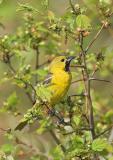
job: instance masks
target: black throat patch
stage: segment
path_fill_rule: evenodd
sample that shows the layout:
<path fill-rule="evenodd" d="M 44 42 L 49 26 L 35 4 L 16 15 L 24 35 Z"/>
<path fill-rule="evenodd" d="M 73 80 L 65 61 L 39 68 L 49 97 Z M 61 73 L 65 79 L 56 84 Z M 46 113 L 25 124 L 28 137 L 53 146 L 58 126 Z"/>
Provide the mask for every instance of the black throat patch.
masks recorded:
<path fill-rule="evenodd" d="M 68 72 L 70 71 L 70 61 L 66 61 L 65 66 L 65 71 Z"/>

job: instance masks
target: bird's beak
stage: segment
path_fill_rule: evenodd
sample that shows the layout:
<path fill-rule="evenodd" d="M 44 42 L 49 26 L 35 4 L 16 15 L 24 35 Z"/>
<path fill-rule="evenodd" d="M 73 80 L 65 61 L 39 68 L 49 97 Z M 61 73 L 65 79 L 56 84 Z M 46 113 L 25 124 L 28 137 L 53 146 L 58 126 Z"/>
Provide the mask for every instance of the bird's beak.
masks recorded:
<path fill-rule="evenodd" d="M 69 63 L 76 57 L 74 56 L 71 56 L 67 57 L 67 58 L 66 62 Z"/>
<path fill-rule="evenodd" d="M 70 56 L 68 57 L 67 57 L 65 66 L 65 70 L 68 71 L 69 71 L 70 63 L 75 57 L 76 56 Z"/>

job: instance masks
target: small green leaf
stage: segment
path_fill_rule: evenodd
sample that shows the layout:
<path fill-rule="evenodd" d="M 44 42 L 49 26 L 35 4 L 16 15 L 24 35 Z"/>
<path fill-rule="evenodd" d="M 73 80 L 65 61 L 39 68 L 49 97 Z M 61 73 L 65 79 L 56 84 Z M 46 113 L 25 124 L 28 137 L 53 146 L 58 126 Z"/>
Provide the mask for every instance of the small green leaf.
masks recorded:
<path fill-rule="evenodd" d="M 54 160 L 62 160 L 64 156 L 62 151 L 60 145 L 54 148 L 53 149 L 50 154 L 52 155 Z"/>
<path fill-rule="evenodd" d="M 49 118 L 41 120 L 40 121 L 40 126 L 37 130 L 37 133 L 40 134 L 40 135 L 50 127 L 51 122 Z"/>
<path fill-rule="evenodd" d="M 95 139 L 92 144 L 92 150 L 95 151 L 100 152 L 107 148 L 109 144 L 107 142 L 105 139 L 97 138 L 99 139 Z"/>
<path fill-rule="evenodd" d="M 113 2 L 110 0 L 99 0 L 100 4 L 103 5 L 109 5 Z"/>
<path fill-rule="evenodd" d="M 76 23 L 79 28 L 84 29 L 89 29 L 91 26 L 89 17 L 88 17 L 85 15 L 84 15 L 80 14 L 82 15 L 78 15 L 76 19 Z"/>
<path fill-rule="evenodd" d="M 108 123 L 112 123 L 113 119 L 113 110 L 109 110 L 105 115 L 105 119 Z"/>
<path fill-rule="evenodd" d="M 76 114 L 73 118 L 74 123 L 78 126 L 80 123 L 80 116 L 76 116 Z"/>
<path fill-rule="evenodd" d="M 50 101 L 51 96 L 52 94 L 50 90 L 48 89 L 50 88 L 48 88 L 43 85 L 39 85 L 39 87 L 38 85 L 36 91 L 38 98 L 39 96 L 42 100 L 47 101 L 45 100 Z"/>
<path fill-rule="evenodd" d="M 66 13 L 63 18 L 67 23 L 70 27 L 70 29 L 74 30 L 73 29 L 75 28 L 75 24 L 76 20 L 75 15 L 69 12 L 70 13 Z"/>
<path fill-rule="evenodd" d="M 49 4 L 49 0 L 42 0 L 42 5 L 46 8 L 48 8 Z"/>
<path fill-rule="evenodd" d="M 2 144 L 1 150 L 6 153 L 12 153 L 10 152 L 14 151 L 14 146 L 11 144 L 4 144 L 3 146 Z"/>
<path fill-rule="evenodd" d="M 53 12 L 52 11 L 48 11 L 48 18 L 50 21 L 50 22 L 54 20 L 55 18 L 55 16 Z"/>
<path fill-rule="evenodd" d="M 38 69 L 36 72 L 38 75 L 44 78 L 47 74 L 47 71 L 43 69 Z"/>
<path fill-rule="evenodd" d="M 15 107 L 18 102 L 18 98 L 15 92 L 11 94 L 6 101 L 5 103 L 4 101 L 4 107 L 8 110 L 13 110 L 14 112 L 15 108 Z"/>
<path fill-rule="evenodd" d="M 38 12 L 40 12 L 38 10 L 27 3 L 26 4 L 18 3 L 19 7 L 18 7 L 17 11 L 22 11 L 35 12 L 33 11 Z"/>

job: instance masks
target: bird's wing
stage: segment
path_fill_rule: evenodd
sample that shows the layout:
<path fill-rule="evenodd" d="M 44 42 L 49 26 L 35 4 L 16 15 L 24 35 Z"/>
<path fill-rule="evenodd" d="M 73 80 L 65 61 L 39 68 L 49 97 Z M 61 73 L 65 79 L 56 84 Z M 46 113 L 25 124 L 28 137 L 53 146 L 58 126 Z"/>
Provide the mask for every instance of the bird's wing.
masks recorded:
<path fill-rule="evenodd" d="M 43 82 L 43 85 L 47 86 L 51 85 L 51 82 L 53 75 L 52 73 L 49 73 Z"/>

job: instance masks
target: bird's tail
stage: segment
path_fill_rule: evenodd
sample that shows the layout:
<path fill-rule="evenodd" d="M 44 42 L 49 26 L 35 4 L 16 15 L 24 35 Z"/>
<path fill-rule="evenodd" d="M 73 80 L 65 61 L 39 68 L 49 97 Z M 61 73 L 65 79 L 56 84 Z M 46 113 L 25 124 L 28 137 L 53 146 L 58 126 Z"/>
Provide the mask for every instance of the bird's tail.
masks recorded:
<path fill-rule="evenodd" d="M 14 130 L 22 130 L 27 124 L 31 124 L 36 120 L 38 120 L 42 118 L 41 106 L 40 106 L 38 102 L 38 104 L 36 103 L 32 108 L 27 111 L 27 112 L 24 116 L 24 117 L 20 122 L 15 128 Z"/>

